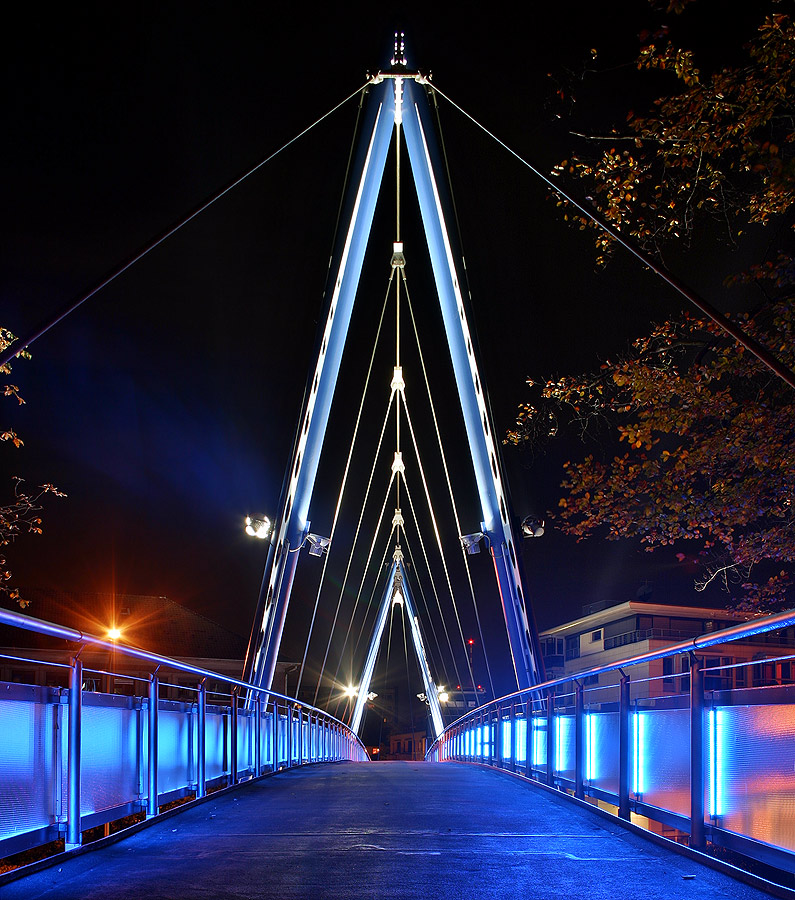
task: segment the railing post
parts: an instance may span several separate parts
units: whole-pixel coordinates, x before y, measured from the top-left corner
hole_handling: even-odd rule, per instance
[[[517,770],[517,746],[518,748],[517,731],[516,700],[511,701],[509,717],[510,727],[510,770],[516,772]]]
[[[619,817],[629,821],[631,817],[630,812],[630,677],[622,673],[619,688]]]
[[[272,702],[273,709],[272,712],[272,770],[274,773],[279,771],[279,727],[278,704],[276,697]]]
[[[259,777],[262,769],[261,756],[261,725],[262,707],[261,694],[257,691],[254,703],[254,767],[255,771],[254,776]]]
[[[150,676],[149,689],[148,734],[148,784],[147,817],[157,816],[158,811],[158,714],[159,692],[159,679],[156,671]]]
[[[494,749],[496,759],[490,760],[491,764],[499,767],[503,767],[503,760],[504,756],[503,749],[503,728],[502,709],[498,705],[496,708],[496,725],[495,723],[496,732],[494,736]]]
[[[68,705],[68,747],[67,770],[68,774],[67,797],[67,831],[64,849],[72,849],[82,843],[81,824],[81,738],[82,716],[82,661],[78,658],[73,658],[70,662]]]
[[[584,781],[583,777],[585,744],[584,739],[584,708],[583,686],[581,682],[575,680],[575,798],[584,800]]]
[[[293,710],[292,705],[288,703],[286,709],[287,718],[286,719],[286,768],[292,767],[293,763]]]
[[[206,680],[202,679],[198,687],[197,708],[197,799],[206,796]]]
[[[532,778],[533,754],[533,704],[532,695],[528,695],[525,702],[525,715],[526,723],[525,746],[525,773],[528,778]]]
[[[298,714],[297,719],[298,728],[297,729],[297,765],[299,766],[303,765],[304,759],[303,721],[303,710],[299,707],[297,711]]]
[[[691,654],[690,675],[690,796],[691,820],[690,847],[702,850],[705,846],[704,809],[704,679],[701,659]]]
[[[554,708],[555,698],[554,689],[547,691],[547,729],[546,752],[546,781],[548,785],[554,786],[555,762],[556,749],[555,744],[555,727]]]
[[[232,687],[230,714],[230,752],[231,756],[230,765],[230,784],[235,785],[238,781],[238,696],[237,687]]]

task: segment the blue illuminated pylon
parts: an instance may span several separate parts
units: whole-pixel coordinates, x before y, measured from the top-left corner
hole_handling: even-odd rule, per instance
[[[438,155],[423,75],[408,71],[401,53],[392,60],[392,69],[372,77],[366,122],[347,202],[346,229],[332,262],[324,325],[319,341],[316,363],[310,377],[263,580],[244,673],[249,681],[269,688],[272,682],[298,556],[309,532],[309,509],[331,404],[388,150],[394,133],[399,141],[402,124],[419,203],[481,504],[481,530],[492,554],[518,686],[525,689],[543,680],[543,667],[534,619],[525,594],[517,532],[503,474],[502,463],[462,295],[459,262],[454,253],[446,221],[443,180],[437,177]]]

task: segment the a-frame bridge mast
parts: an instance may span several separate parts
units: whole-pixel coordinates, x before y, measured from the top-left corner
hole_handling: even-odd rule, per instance
[[[444,181],[436,176],[441,169],[427,95],[428,81],[421,73],[410,71],[398,43],[390,69],[372,76],[366,118],[347,201],[346,229],[332,260],[324,326],[320,339],[315,366],[309,381],[264,574],[244,674],[249,681],[271,687],[299,552],[309,538],[309,509],[334,391],[392,134],[399,134],[402,125],[428,246],[482,510],[481,531],[493,558],[518,686],[526,689],[544,678],[537,632],[525,593],[515,523],[503,474],[503,469],[466,312],[458,269],[445,216]]]

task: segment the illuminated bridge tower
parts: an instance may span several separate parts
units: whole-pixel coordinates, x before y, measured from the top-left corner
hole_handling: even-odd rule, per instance
[[[448,204],[443,180],[437,174],[441,169],[427,92],[431,89],[425,76],[408,70],[401,45],[397,45],[391,68],[371,78],[363,128],[346,203],[343,232],[333,257],[315,366],[311,371],[266,566],[246,662],[246,678],[268,688],[272,682],[300,548],[315,536],[310,535],[310,505],[331,405],[386,160],[393,136],[399,141],[403,132],[418,199],[468,440],[482,513],[481,533],[492,554],[518,686],[528,688],[544,679],[538,636],[524,588],[515,521],[508,497],[501,459],[462,294],[459,259],[455,256],[445,213]]]

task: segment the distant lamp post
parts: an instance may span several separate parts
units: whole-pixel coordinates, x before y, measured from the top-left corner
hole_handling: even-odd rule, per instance
[[[272,528],[272,524],[269,518],[265,517],[257,517],[245,516],[245,530],[248,535],[263,540],[267,538],[271,534]]]

